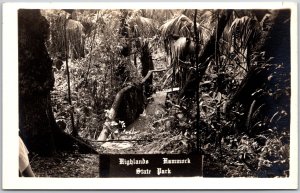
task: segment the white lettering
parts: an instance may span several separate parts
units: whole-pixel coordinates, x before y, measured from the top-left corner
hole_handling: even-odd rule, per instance
[[[140,175],[139,174],[145,175],[150,174],[151,174],[151,170],[147,169],[143,169],[137,168],[136,170],[136,174]]]
[[[189,158],[185,159],[173,159],[163,158],[163,164],[191,164],[191,162]]]
[[[157,175],[166,174],[171,174],[171,170],[169,168],[167,169],[157,168]]]
[[[134,158],[133,159],[129,159],[119,158],[119,165],[124,165],[128,166],[133,165],[140,165],[149,164],[149,160],[147,160],[143,158],[139,160]]]

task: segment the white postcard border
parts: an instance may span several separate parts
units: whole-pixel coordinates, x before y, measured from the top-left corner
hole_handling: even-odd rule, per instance
[[[2,184],[4,189],[294,189],[298,187],[298,62],[297,58],[298,54],[298,48],[297,4],[284,2],[267,2],[263,3],[259,2],[244,3],[236,2],[229,3],[225,2],[202,3],[198,2],[166,2],[162,3],[154,2],[136,3],[123,2],[85,3],[56,3],[8,3],[3,5],[3,70],[2,74],[3,86],[3,128],[2,132],[3,172]],[[17,26],[17,9],[22,8],[57,9],[62,8],[93,9],[107,9],[114,8],[116,9],[155,8],[159,9],[164,8],[190,8],[192,9],[196,7],[203,9],[211,8],[218,9],[263,9],[270,8],[274,9],[289,8],[292,10],[291,21],[291,80],[292,87],[291,92],[291,138],[290,143],[291,147],[290,156],[290,178],[203,178],[199,177],[177,178],[116,178],[112,179],[102,178],[19,178],[16,171],[18,171],[18,67]]]

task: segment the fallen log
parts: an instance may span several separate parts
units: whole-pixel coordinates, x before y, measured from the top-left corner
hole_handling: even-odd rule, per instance
[[[105,141],[110,133],[114,133],[114,129],[111,123],[116,122],[114,123],[124,122],[126,127],[134,122],[138,118],[140,114],[142,114],[146,106],[147,100],[145,93],[145,85],[152,76],[153,72],[159,72],[167,70],[165,69],[160,69],[158,70],[150,70],[147,74],[143,79],[140,84],[130,85],[120,90],[117,94],[114,101],[112,106],[108,113],[107,119],[104,124],[101,132],[97,140],[100,141]]]

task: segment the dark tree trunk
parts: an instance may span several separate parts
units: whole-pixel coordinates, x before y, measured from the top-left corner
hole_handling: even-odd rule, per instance
[[[154,66],[151,53],[149,47],[149,43],[147,42],[143,45],[141,55],[142,72],[142,76],[145,77],[149,71],[154,69]],[[150,97],[152,93],[153,75],[151,74],[149,78],[148,78],[144,84],[145,93],[146,97]]]
[[[122,39],[123,38],[128,39],[129,37],[129,27],[126,21],[128,14],[128,10],[121,10],[121,15],[122,13],[120,20],[119,33]],[[126,42],[123,46],[121,53],[124,57],[128,57],[130,55],[131,51],[131,43],[128,41],[126,41]]]
[[[49,25],[46,19],[42,17],[39,10],[19,10],[18,14],[19,44],[19,125],[22,138],[23,137],[26,144],[31,151],[42,152],[47,151],[50,153],[54,152],[56,148],[55,146],[53,132],[52,130],[58,127],[53,127],[55,124],[52,111],[50,105],[50,91],[53,87],[54,83],[54,78],[52,70],[52,61],[48,54],[45,46],[45,42],[48,32]]]
[[[290,50],[291,52],[290,45],[290,19],[291,11],[289,10],[282,10],[278,11],[278,9],[273,15],[273,24],[272,28],[267,37],[261,49],[266,51],[266,58],[272,57],[276,57],[272,60],[272,63],[276,63],[278,64],[283,63],[288,69],[286,70],[290,70]]]
[[[49,155],[59,150],[72,150],[74,144],[78,144],[80,150],[86,151],[85,150],[89,149],[89,152],[97,153],[90,146],[73,138],[60,130],[55,121],[51,106],[50,93],[54,85],[54,78],[52,70],[52,61],[48,54],[45,44],[46,39],[49,32],[49,25],[46,19],[41,15],[39,10],[24,10],[20,9],[18,13],[18,49],[19,56],[18,60],[19,64],[19,124],[20,134],[29,150],[37,153]]]
[[[54,134],[51,128],[55,128],[54,121],[52,118],[47,116],[53,113],[50,106],[49,108],[50,100],[50,95],[48,94],[40,95],[34,95],[30,97],[21,97],[20,95],[19,102],[19,125],[21,134],[26,144],[30,150],[36,152],[40,152],[49,151],[49,153],[53,153],[56,149],[54,139]]]

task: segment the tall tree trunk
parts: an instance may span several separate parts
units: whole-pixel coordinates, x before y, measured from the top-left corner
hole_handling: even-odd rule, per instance
[[[59,150],[74,150],[74,144],[77,144],[80,152],[87,152],[98,153],[91,147],[85,143],[68,135],[59,129],[55,121],[51,106],[50,93],[54,85],[54,78],[52,70],[52,61],[48,54],[45,44],[46,39],[49,32],[49,25],[46,19],[41,14],[39,10],[30,10],[20,9],[18,12],[18,52],[19,56],[18,60],[19,64],[19,124],[20,134],[29,150],[37,153],[49,155]]]
[[[18,14],[19,58],[19,124],[21,135],[29,149],[33,151],[40,152],[47,151],[51,153],[55,151],[54,135],[52,129],[58,127],[53,127],[55,123],[51,115],[53,115],[50,105],[50,91],[53,87],[54,83],[54,78],[52,70],[52,61],[48,54],[45,46],[45,42],[48,31],[49,25],[46,19],[42,17],[39,10],[19,10]]]
[[[65,33],[65,37],[66,46],[65,44],[66,58],[66,69],[67,77],[68,95],[68,102],[71,107],[72,105],[71,93],[70,78],[70,74],[68,61],[69,59],[69,47],[70,41],[67,40],[71,37],[68,37],[67,28],[67,24],[68,20],[66,20],[64,31]],[[72,135],[75,137],[79,136],[78,135],[78,130],[75,126],[74,121],[74,116],[72,111],[71,110],[70,114],[72,130]]]
[[[146,42],[145,43],[142,47],[141,56],[142,72],[142,76],[145,77],[149,71],[154,69],[154,66],[150,49],[149,48],[149,44],[150,43]],[[153,75],[150,75],[150,76],[146,81],[144,84],[145,94],[148,97],[150,97],[152,93]]]

